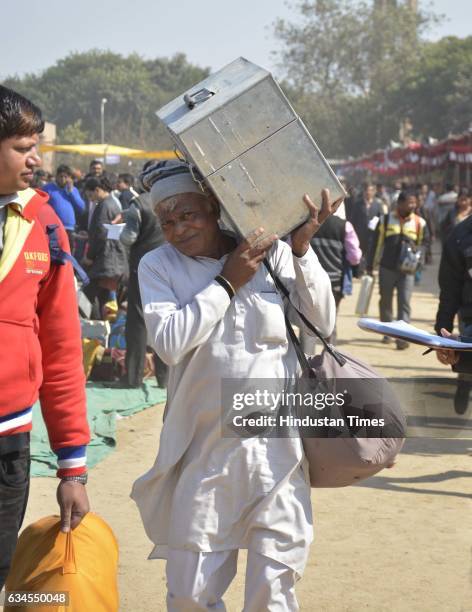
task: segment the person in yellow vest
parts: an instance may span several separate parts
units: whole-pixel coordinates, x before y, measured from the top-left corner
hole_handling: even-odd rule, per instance
[[[370,224],[370,230],[375,232],[367,266],[368,272],[372,273],[374,267],[379,263],[380,320],[388,322],[393,320],[393,294],[396,289],[397,301],[397,320],[410,321],[411,308],[410,303],[414,285],[415,274],[421,259],[422,248],[426,241],[428,233],[425,220],[413,212],[417,204],[416,195],[412,193],[400,192],[395,209],[389,213],[373,219]],[[396,344],[397,349],[402,350],[408,348],[408,341],[397,339]],[[386,344],[392,340],[386,336],[382,340]]]

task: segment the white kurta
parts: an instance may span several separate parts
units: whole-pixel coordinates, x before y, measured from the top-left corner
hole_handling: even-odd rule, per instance
[[[312,538],[312,519],[307,469],[300,438],[230,438],[221,436],[221,382],[223,378],[253,379],[262,378],[293,379],[297,370],[296,354],[287,339],[282,301],[264,266],[260,266],[254,277],[230,300],[225,290],[213,279],[222,269],[226,256],[220,260],[185,256],[168,243],[144,256],[139,268],[139,281],[149,341],[163,361],[169,365],[167,412],[161,435],[158,455],[153,467],[135,482],[131,495],[138,505],[147,535],[156,544],[150,558],[166,557],[166,547],[204,552],[248,548],[287,565],[301,575]],[[311,248],[303,258],[295,258],[287,244],[278,241],[271,250],[269,259],[274,270],[291,292],[291,300],[326,337],[331,333],[335,323],[335,307],[329,279]]]

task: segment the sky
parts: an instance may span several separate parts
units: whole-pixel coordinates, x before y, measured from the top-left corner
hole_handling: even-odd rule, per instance
[[[45,69],[72,52],[88,50],[92,48],[105,49],[126,55],[135,52],[146,58],[171,56],[179,52],[185,53],[189,61],[203,67],[218,69],[241,55],[254,62],[272,70],[276,69],[277,60],[271,53],[280,45],[273,35],[273,23],[277,17],[296,21],[296,13],[286,0],[79,0],[70,3],[59,0],[30,0],[23,2],[12,0],[0,0],[0,13],[2,24],[0,43],[0,80],[15,74],[36,73]],[[433,40],[449,35],[464,37],[472,34],[472,0],[431,0],[431,4],[435,11],[446,16],[429,36]]]

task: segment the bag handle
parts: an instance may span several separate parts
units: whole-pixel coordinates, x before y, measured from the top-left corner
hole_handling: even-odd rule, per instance
[[[73,533],[71,529],[66,535],[66,544],[65,549],[64,560],[62,570],[62,575],[69,574],[76,574],[77,572],[73,542]]]
[[[193,109],[196,105],[205,101],[215,95],[215,91],[212,91],[206,88],[202,88],[191,94],[187,93],[182,97],[186,105],[189,109]]]
[[[264,258],[264,264],[276,286],[280,293],[284,295],[297,313],[303,322],[322,342],[326,351],[333,357],[340,366],[345,365],[346,359],[336,350],[332,344],[328,343],[317,329],[294,305],[290,299],[290,295],[288,290],[280,279],[273,270],[267,258]],[[303,370],[312,371],[307,359],[302,349],[301,344],[295,333],[287,315],[285,315],[285,320],[288,332],[294,346],[300,364]]]

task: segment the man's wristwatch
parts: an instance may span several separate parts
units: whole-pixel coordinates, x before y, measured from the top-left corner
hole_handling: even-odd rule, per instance
[[[69,481],[78,482],[84,485],[87,484],[88,478],[88,473],[83,473],[85,474],[78,475],[66,476],[61,478],[62,481]]]

